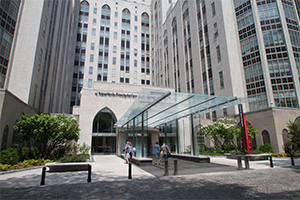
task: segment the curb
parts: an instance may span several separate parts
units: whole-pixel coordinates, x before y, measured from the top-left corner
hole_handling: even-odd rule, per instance
[[[45,166],[46,165],[40,165],[42,166],[29,167],[27,168],[17,169],[5,171],[1,171],[0,174],[1,175],[11,173],[23,171],[35,169],[41,168]]]

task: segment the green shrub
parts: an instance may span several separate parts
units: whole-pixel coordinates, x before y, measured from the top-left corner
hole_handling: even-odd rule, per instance
[[[214,152],[215,153],[224,153],[224,151],[221,146],[217,145],[213,148],[215,149]]]
[[[263,145],[260,145],[259,147],[259,151],[261,151],[263,153],[274,153],[272,148],[271,144],[267,143]]]
[[[236,149],[234,145],[230,144],[225,144],[223,147],[225,152],[227,153]]]
[[[88,153],[91,148],[91,146],[87,145],[86,145],[85,141],[82,145],[82,146],[79,147],[79,151],[83,154],[88,154]]]
[[[85,154],[78,154],[80,155],[75,154],[73,155],[66,155],[58,160],[58,162],[64,163],[75,162],[86,162],[87,158],[87,155]]]
[[[280,152],[282,153],[272,153],[272,156],[275,157],[288,157],[291,155],[284,152]]]
[[[30,147],[32,148],[26,147],[24,147],[19,149],[19,154],[20,158],[19,161],[22,161],[32,159],[38,159],[40,156],[39,151],[37,147]]]
[[[19,162],[19,159],[20,157],[18,153],[18,150],[13,148],[8,148],[10,149],[2,150],[0,153],[0,163],[2,164],[6,164],[13,165]]]
[[[186,148],[185,152],[187,153],[191,153],[191,145],[188,145]]]
[[[263,153],[261,151],[256,148],[256,149],[251,150],[251,152],[249,153],[254,154],[258,154]]]
[[[31,159],[39,159],[41,156],[39,151],[37,147],[31,147]]]
[[[3,171],[8,169],[11,165],[5,164],[0,164],[0,171]]]

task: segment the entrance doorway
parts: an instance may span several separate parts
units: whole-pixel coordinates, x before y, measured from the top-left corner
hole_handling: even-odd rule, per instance
[[[97,114],[94,118],[93,122],[92,143],[92,148],[91,152],[97,154],[115,154],[116,152],[116,130],[114,126],[116,122],[116,117],[112,111],[108,108],[102,108]]]
[[[115,154],[116,152],[116,137],[112,136],[93,136],[92,139],[92,153],[95,154]]]

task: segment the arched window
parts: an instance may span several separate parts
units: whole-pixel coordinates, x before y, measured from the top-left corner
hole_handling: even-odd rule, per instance
[[[263,140],[263,144],[264,144],[268,143],[271,144],[270,136],[268,131],[264,130],[262,133]]]
[[[3,131],[2,142],[1,146],[1,150],[3,150],[7,148],[8,137],[9,129],[8,125],[6,125]]]
[[[295,120],[294,122],[296,123],[296,122],[300,123],[300,116],[298,116]]]
[[[113,112],[109,109],[108,108],[104,108],[98,112],[93,121],[93,128],[92,132],[95,133],[115,133],[116,131],[116,129],[114,127],[114,125],[117,121],[115,116]]]

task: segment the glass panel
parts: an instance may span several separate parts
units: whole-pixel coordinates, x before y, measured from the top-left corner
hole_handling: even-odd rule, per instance
[[[197,94],[185,93],[173,92],[162,90],[141,89],[141,91],[130,108],[116,124],[117,125],[123,125],[129,121],[139,113],[146,110],[148,111],[148,125],[152,127],[158,126],[162,124],[167,123],[174,120],[193,113],[199,113],[203,114],[217,110],[236,105],[238,104],[240,99],[244,103],[258,100],[255,98],[244,98],[224,96],[218,96]]]

